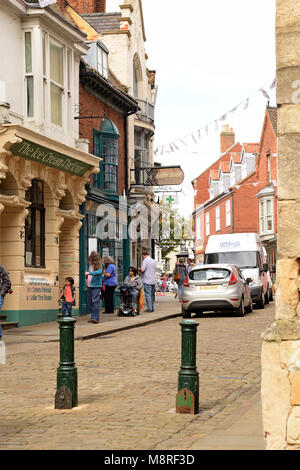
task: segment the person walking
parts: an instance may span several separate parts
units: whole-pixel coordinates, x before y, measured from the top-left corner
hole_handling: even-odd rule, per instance
[[[1,265],[0,266],[0,312],[1,310],[4,302],[4,298],[6,294],[10,291],[11,287],[11,282],[9,278],[9,276],[5,268]],[[2,331],[1,322],[0,325],[0,341],[2,338]]]
[[[130,290],[130,294],[132,301],[132,305],[137,311],[138,312],[139,310],[138,303],[141,291],[143,287],[142,281],[140,277],[137,273],[137,269],[134,267],[130,267],[129,270],[129,274],[125,277],[124,282],[124,284],[128,284],[128,285],[133,288]]]
[[[187,261],[187,271],[189,274],[191,270],[195,265],[195,264],[191,258],[188,258]]]
[[[162,281],[161,288],[161,295],[165,296],[167,291],[167,277],[164,277]]]
[[[154,302],[156,282],[156,264],[155,260],[150,257],[148,251],[144,250],[142,253],[143,262],[141,268],[138,269],[141,273],[141,277],[144,288],[145,296],[146,298],[147,308],[146,312],[154,312]]]
[[[114,292],[117,286],[116,269],[113,258],[109,257],[104,257],[103,261],[105,269],[104,270],[104,295],[105,309],[104,314],[114,314]]]
[[[178,287],[178,298],[180,302],[181,300],[182,289],[187,273],[187,269],[184,263],[184,259],[183,258],[179,258],[178,263],[177,262],[173,273],[173,281],[177,283]]]
[[[87,302],[91,315],[91,320],[88,321],[91,323],[99,323],[100,311],[100,299],[102,284],[102,277],[103,271],[101,263],[101,257],[96,251],[92,251],[89,257],[89,264],[87,272],[85,274],[87,282]]]
[[[60,295],[58,299],[58,301],[62,301],[62,315],[63,317],[67,316],[72,317],[72,306],[75,305],[76,294],[76,290],[74,286],[74,280],[72,277],[68,277],[65,279],[65,283]]]

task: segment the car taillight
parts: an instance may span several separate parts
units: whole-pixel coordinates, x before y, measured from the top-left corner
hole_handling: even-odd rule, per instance
[[[186,277],[183,285],[186,287],[190,287],[188,277],[187,275]]]
[[[237,283],[237,279],[233,272],[232,273],[229,281],[229,285],[233,285]]]

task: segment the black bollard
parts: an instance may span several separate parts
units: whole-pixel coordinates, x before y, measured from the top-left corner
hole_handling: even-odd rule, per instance
[[[192,320],[185,320],[180,323],[182,331],[182,345],[181,368],[178,374],[178,392],[176,398],[176,413],[194,414],[199,413],[199,374],[196,365],[196,340],[198,323]]]
[[[60,332],[60,362],[57,371],[57,390],[55,398],[55,408],[60,409],[76,407],[78,404],[77,381],[77,367],[75,366],[74,355],[74,331],[76,320],[70,317],[64,317],[58,320]]]

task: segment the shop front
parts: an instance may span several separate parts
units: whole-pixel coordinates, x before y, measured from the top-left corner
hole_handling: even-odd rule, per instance
[[[97,198],[90,199],[88,194],[86,203],[83,205],[82,212],[86,215],[82,222],[81,235],[81,262],[80,297],[81,301],[80,306],[80,310],[81,314],[89,313],[86,301],[85,273],[87,266],[89,255],[92,251],[97,251],[100,255],[102,260],[107,256],[111,257],[114,261],[116,267],[118,288],[123,282],[125,277],[128,273],[130,262],[130,247],[128,235],[128,226],[127,207],[122,208],[122,197],[112,200]],[[117,288],[115,292],[115,307],[119,306],[120,300],[119,289]]]
[[[27,128],[17,125],[2,125],[0,129],[0,263],[8,270],[12,283],[13,294],[6,297],[2,312],[9,322],[14,322],[20,327],[55,320],[57,316],[59,290],[63,285],[66,276],[73,276],[78,294],[77,305],[74,310],[74,315],[78,314],[79,296],[79,236],[83,216],[78,209],[85,200],[85,186],[91,174],[99,172],[99,158],[72,147],[60,143]]]

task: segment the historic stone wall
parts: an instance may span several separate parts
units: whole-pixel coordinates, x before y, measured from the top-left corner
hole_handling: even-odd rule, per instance
[[[277,56],[277,94],[278,116],[278,250],[276,304],[276,316],[274,322],[263,335],[262,362],[262,395],[265,442],[267,449],[300,449],[300,301],[299,297],[300,279],[300,131],[300,0],[277,0],[276,42]]]

